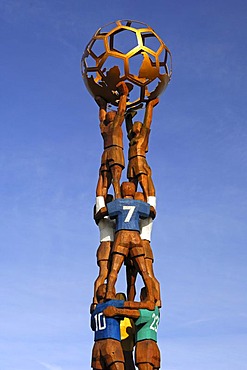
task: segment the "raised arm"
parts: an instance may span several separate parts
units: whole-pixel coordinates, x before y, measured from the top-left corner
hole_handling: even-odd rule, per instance
[[[117,114],[115,120],[115,124],[122,125],[126,108],[127,98],[129,91],[127,85],[122,81],[121,80],[116,86],[119,92],[120,96],[117,112]]]
[[[147,102],[146,107],[144,121],[142,126],[150,129],[152,121],[153,112],[153,108],[159,103],[159,98],[158,98],[151,100]]]
[[[132,115],[130,111],[129,113],[128,110],[125,116],[125,118],[126,130],[128,139],[131,140],[131,135],[130,135],[133,125]]]
[[[107,103],[102,97],[98,96],[95,99],[95,100],[99,107],[99,118],[100,124],[103,123],[106,117],[106,113]]]

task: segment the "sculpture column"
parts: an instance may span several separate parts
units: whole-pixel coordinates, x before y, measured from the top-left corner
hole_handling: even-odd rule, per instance
[[[94,207],[94,219],[99,229],[100,243],[97,252],[97,263],[99,267],[99,273],[94,283],[93,300],[90,307],[91,319],[91,327],[94,332],[94,342],[91,365],[94,370],[134,370],[134,364],[141,370],[160,369],[160,353],[157,342],[157,333],[160,317],[161,300],[160,291],[160,284],[154,273],[153,266],[154,257],[151,245],[152,224],[156,216],[156,192],[152,177],[152,171],[147,161],[148,144],[155,107],[159,102],[159,96],[169,83],[171,76],[171,53],[162,40],[151,27],[143,23],[129,20],[115,21],[99,29],[87,45],[82,58],[82,75],[86,86],[98,106],[100,131],[103,141],[103,148],[96,191],[96,199]],[[116,294],[115,286],[119,271],[126,265],[126,293]],[[140,294],[140,300],[136,299],[135,281],[138,273],[142,276],[143,284]],[[123,137],[124,127],[125,126],[129,144],[127,161],[124,157]],[[142,120],[133,122],[133,118],[144,109],[144,116]],[[127,162],[127,167],[126,180],[123,180],[125,164]],[[135,359],[132,357],[135,343]],[[117,108],[112,111],[112,106]],[[126,340],[129,344],[126,348]]]

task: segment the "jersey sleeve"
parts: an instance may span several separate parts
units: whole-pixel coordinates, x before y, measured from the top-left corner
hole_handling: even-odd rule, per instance
[[[108,213],[110,217],[111,218],[115,218],[117,216],[118,212],[118,204],[117,200],[115,200],[113,201],[108,203],[107,205]]]
[[[150,211],[150,205],[148,203],[144,202],[141,201],[139,209],[140,218],[145,218],[149,217]]]
[[[124,306],[124,300],[114,300],[114,303],[112,304],[111,305],[117,308],[123,308]]]
[[[96,328],[95,327],[95,323],[94,316],[92,313],[91,318],[91,328],[94,332]]]

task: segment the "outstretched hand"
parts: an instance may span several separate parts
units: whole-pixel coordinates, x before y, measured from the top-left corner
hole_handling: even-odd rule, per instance
[[[117,311],[116,307],[112,306],[108,306],[105,310],[104,308],[103,314],[107,317],[114,317],[116,315]]]
[[[129,90],[125,82],[124,81],[120,81],[116,86],[118,90],[120,95],[125,95],[127,96],[129,92]]]

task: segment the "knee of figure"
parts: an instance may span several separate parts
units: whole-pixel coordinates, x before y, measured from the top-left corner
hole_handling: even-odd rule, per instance
[[[124,363],[122,362],[116,362],[112,364],[111,364],[109,368],[111,370],[124,370]]]
[[[145,279],[147,279],[151,281],[152,279],[150,275],[148,274],[147,270],[143,270],[141,273],[142,277]]]

